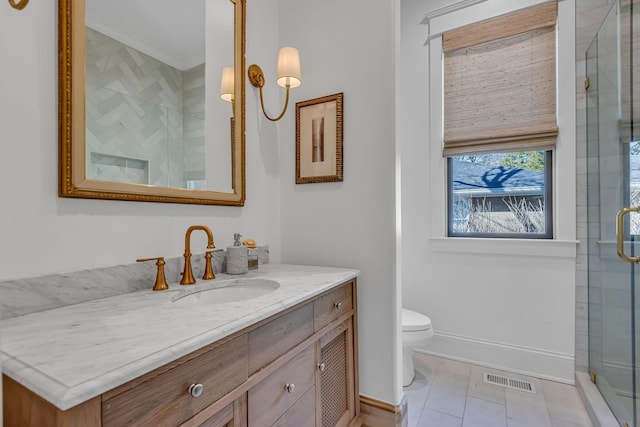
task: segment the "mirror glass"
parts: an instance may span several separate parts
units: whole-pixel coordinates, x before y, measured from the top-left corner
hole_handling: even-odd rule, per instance
[[[61,171],[60,196],[205,204],[244,205],[244,177],[244,0],[193,0],[178,2],[167,0],[60,0],[60,47],[61,65],[61,83],[69,85],[61,93]],[[227,85],[221,84],[223,69],[227,69]],[[63,12],[70,10],[71,21],[63,19]]]

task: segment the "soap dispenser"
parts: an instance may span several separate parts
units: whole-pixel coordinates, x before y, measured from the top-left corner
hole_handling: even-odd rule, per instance
[[[241,235],[238,233],[234,233],[234,246],[228,247],[227,250],[227,274],[244,274],[248,272],[248,248],[242,245],[240,241]]]

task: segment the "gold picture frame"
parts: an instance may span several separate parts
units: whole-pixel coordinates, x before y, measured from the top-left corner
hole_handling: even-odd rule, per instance
[[[328,182],[338,182],[343,181],[343,93],[335,94],[296,103],[296,184]]]

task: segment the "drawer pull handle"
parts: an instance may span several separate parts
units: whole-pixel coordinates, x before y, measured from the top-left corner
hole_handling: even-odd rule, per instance
[[[203,385],[199,383],[195,383],[190,385],[188,391],[191,396],[195,398],[196,398],[202,395],[203,391]]]
[[[292,384],[286,384],[285,388],[288,393],[293,393],[295,389],[295,384],[291,383]]]
[[[342,302],[336,302],[338,303],[334,303],[334,308],[335,306],[336,310],[341,310],[342,308]]]
[[[324,372],[326,369],[326,363],[323,362],[318,365],[318,369],[322,372]]]

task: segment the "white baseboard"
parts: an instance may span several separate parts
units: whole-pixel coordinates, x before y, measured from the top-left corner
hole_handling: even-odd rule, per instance
[[[423,347],[414,349],[416,352],[438,356],[487,367],[574,385],[575,381],[574,357],[569,355],[510,345],[502,343],[478,339],[440,332],[435,332],[434,336],[429,340],[428,344]]]

